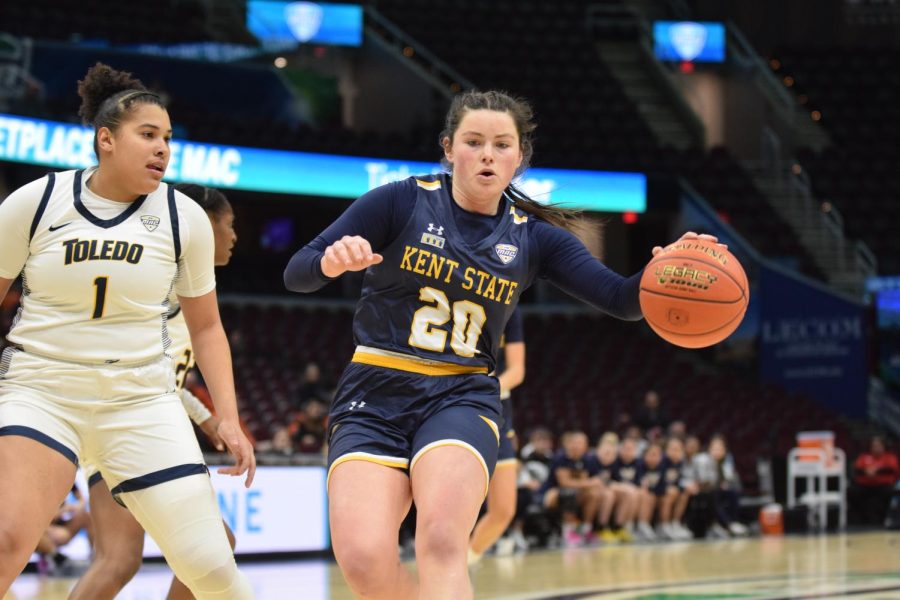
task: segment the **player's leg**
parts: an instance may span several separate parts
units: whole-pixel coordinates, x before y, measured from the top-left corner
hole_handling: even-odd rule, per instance
[[[174,576],[167,596],[167,600],[193,600],[194,597],[189,588],[176,577]],[[223,519],[223,525],[232,551],[235,549],[236,541],[233,531]]]
[[[453,405],[432,414],[422,423],[413,440],[413,457],[410,464],[410,475],[417,512],[416,554],[421,597],[436,600],[464,600],[473,596],[467,566],[467,553],[470,534],[488,490],[490,475],[496,462],[499,442],[499,432],[496,424],[499,419],[499,407],[494,395],[483,406]],[[471,397],[478,398],[480,394],[474,389]]]
[[[187,585],[199,600],[252,598],[252,588],[237,568],[222,522],[217,500],[192,427],[178,397],[173,394],[165,394],[145,401],[112,405],[95,415],[93,453],[86,458],[101,470],[113,495],[125,505],[160,548],[176,576]],[[130,370],[111,370],[107,377],[120,377],[110,384],[126,398],[129,385],[138,386],[154,375],[143,368]]]
[[[420,579],[421,597],[438,600],[443,599],[451,600],[472,598],[472,591],[468,576],[466,555],[469,535],[478,515],[488,481],[483,464],[468,448],[452,445],[431,449],[417,461],[412,475],[413,493],[418,511],[416,543],[416,556]]]
[[[638,488],[638,494],[639,502],[637,531],[640,538],[644,541],[655,541],[658,537],[652,526],[652,522],[657,503],[657,496],[653,491],[642,488]]]
[[[45,531],[49,522],[53,519],[75,480],[75,467],[74,452],[69,457],[41,442],[12,432],[21,431],[4,425],[0,430],[0,470],[3,474],[3,483],[0,487],[0,505],[3,509],[0,513],[0,598],[8,590],[16,577],[20,574]],[[25,433],[35,437],[42,434],[32,430]],[[0,424],[5,423],[0,415]]]
[[[365,460],[346,460],[333,467],[328,480],[329,514],[333,549],[339,566],[349,586],[360,599],[411,600],[417,598],[417,587],[414,577],[400,562],[398,543],[398,530],[411,505],[410,481],[404,470]]]
[[[79,413],[68,410],[47,393],[26,386],[36,375],[41,382],[49,372],[41,362],[33,368],[24,352],[12,352],[9,348],[3,353],[7,367],[0,393],[0,471],[4,476],[0,488],[0,598],[6,592],[24,567],[73,484],[81,443],[72,422],[78,420]],[[47,378],[56,384],[59,378],[50,373]]]
[[[515,515],[517,495],[516,483],[518,470],[516,460],[511,460],[498,463],[491,479],[487,500],[487,510],[476,525],[470,540],[470,560],[479,557],[499,539],[509,525]]]
[[[89,568],[80,579],[69,596],[69,600],[112,600],[133,577],[141,566],[145,535],[144,530],[129,511],[115,502],[106,483],[98,474],[90,477],[90,506],[94,530],[94,555]]]

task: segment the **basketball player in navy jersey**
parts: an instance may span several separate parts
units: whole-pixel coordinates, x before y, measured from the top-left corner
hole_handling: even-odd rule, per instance
[[[663,453],[662,448],[657,442],[651,442],[647,447],[641,460],[640,468],[639,485],[641,489],[641,499],[638,517],[638,530],[645,541],[654,541],[660,537],[667,540],[668,534],[661,529],[654,531],[651,524],[660,498],[665,492],[665,486],[663,478],[662,461]]]
[[[517,484],[518,462],[514,445],[515,431],[513,425],[513,409],[510,391],[521,384],[525,375],[525,345],[521,313],[517,308],[510,318],[500,343],[500,351],[497,370],[500,387],[503,423],[500,429],[500,443],[496,465],[490,484],[487,500],[487,510],[477,523],[471,537],[468,558],[469,565],[477,563],[483,553],[495,543],[507,528],[515,515],[517,500]]]
[[[696,483],[684,479],[684,445],[680,438],[670,436],[665,445],[665,454],[662,462],[663,480],[665,491],[660,500],[659,512],[660,528],[665,536],[674,540],[689,540],[693,538],[692,532],[682,524],[682,520],[687,508],[690,498],[698,492]]]
[[[94,551],[90,567],[80,579],[70,594],[69,600],[95,600],[112,599],[135,575],[142,563],[145,532],[130,512],[115,502],[100,472],[85,464],[90,488],[90,514],[93,520],[94,540]],[[194,351],[176,294],[170,301],[167,326],[172,342],[168,352],[174,362],[176,378],[176,390],[188,415],[220,451],[224,449],[217,432],[219,421],[184,385],[187,374],[194,365]],[[226,266],[230,260],[233,247],[237,239],[234,229],[234,213],[226,196],[220,191],[193,184],[181,184],[175,186],[176,190],[186,195],[203,208],[212,226],[214,242],[214,266]],[[167,600],[177,600],[194,598],[188,589],[178,578],[173,578]],[[235,538],[227,523],[222,522],[232,549],[235,545]]]
[[[617,434],[608,431],[602,436],[597,448],[597,457],[599,469],[597,476],[608,490],[609,500],[600,513],[598,519],[600,527],[600,540],[608,543],[627,542],[633,541],[634,519],[637,513],[639,501],[637,489],[623,483],[618,479],[617,466],[619,450],[619,439]]]
[[[171,124],[162,100],[130,75],[98,63],[79,84],[82,117],[94,126],[98,167],[49,175],[14,191],[0,206],[0,296],[5,295],[13,279],[22,273],[24,291],[19,312],[0,362],[0,469],[4,476],[0,499],[0,597],[9,589],[73,483],[79,459],[98,467],[115,497],[126,506],[156,541],[175,573],[198,599],[252,598],[250,584],[236,567],[206,468],[189,420],[176,394],[166,323],[169,293],[176,292],[220,419],[217,432],[238,462],[222,471],[234,475],[247,473],[249,486],[255,467],[252,447],[238,426],[230,353],[217,307],[213,266],[213,233],[202,208],[161,181],[170,157]]]
[[[620,443],[618,456],[613,467],[613,479],[632,491],[635,498],[634,518],[639,520],[634,531],[635,537],[642,541],[654,541],[656,536],[650,524],[641,520],[641,509],[647,501],[646,497],[649,492],[641,488],[642,470],[642,464],[638,458],[637,441],[630,437],[626,437]]]
[[[545,277],[573,295],[620,319],[636,320],[642,317],[638,300],[639,276],[624,278],[602,265],[566,227],[571,221],[569,213],[533,202],[511,184],[514,177],[525,169],[531,154],[532,113],[527,104],[500,92],[467,92],[453,99],[441,138],[448,173],[412,178],[378,187],[357,200],[338,220],[292,258],[285,272],[285,284],[291,291],[311,292],[349,271],[367,271],[354,320],[355,354],[341,378],[331,410],[328,484],[332,542],[338,562],[353,592],[365,598],[460,600],[473,597],[466,564],[469,536],[489,487],[489,478],[497,458],[501,415],[499,383],[490,374],[496,367],[500,337],[522,293],[538,277]],[[417,508],[416,548],[418,583],[400,563],[397,544],[398,529],[413,499]]]

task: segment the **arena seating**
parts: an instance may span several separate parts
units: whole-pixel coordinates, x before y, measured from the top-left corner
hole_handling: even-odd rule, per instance
[[[867,242],[878,258],[880,271],[889,274],[900,273],[900,238],[890,233],[900,217],[900,203],[895,201],[900,191],[900,179],[896,167],[900,158],[900,111],[895,101],[900,93],[900,76],[896,68],[900,55],[897,50],[881,48],[861,49],[787,49],[777,52],[770,63],[783,79],[789,77],[798,98],[809,111],[820,111],[821,123],[832,137],[835,145],[819,153],[806,149],[799,153],[801,164],[807,169],[819,198],[837,206],[844,216],[849,234]]]

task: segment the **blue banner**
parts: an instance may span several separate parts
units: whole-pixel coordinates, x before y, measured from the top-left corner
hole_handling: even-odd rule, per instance
[[[761,376],[765,381],[778,383],[791,391],[806,393],[830,407],[848,416],[864,417],[867,409],[867,347],[863,306],[836,296],[823,287],[815,286],[766,266],[760,266],[761,321],[760,338],[760,360]]]
[[[174,139],[171,144],[172,154],[165,180],[192,182],[215,187],[290,194],[354,199],[375,187],[413,175],[439,172],[440,164],[387,159],[343,156],[208,144]],[[590,211],[623,212],[644,212],[646,208],[646,179],[643,174],[534,168],[526,172],[518,183],[537,201]],[[85,168],[95,164],[92,129],[76,125],[0,114],[0,160],[42,165],[62,169]]]
[[[680,22],[658,21],[653,24],[654,47],[655,55],[662,61],[724,62],[725,58],[725,29],[723,24],[712,22]]]
[[[290,2],[275,0],[248,0],[247,5],[247,27],[262,43],[265,50],[276,51],[294,48],[299,43],[312,43],[353,46],[361,46],[363,34],[363,11],[361,5],[323,3],[304,1]]]

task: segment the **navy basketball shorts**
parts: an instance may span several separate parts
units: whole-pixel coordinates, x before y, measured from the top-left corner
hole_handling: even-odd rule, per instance
[[[515,436],[515,431],[513,426],[512,403],[508,396],[501,400],[501,412],[503,419],[503,424],[500,430],[500,440],[497,464],[497,467],[517,466],[516,452],[513,444],[513,440]]]
[[[330,412],[329,431],[328,479],[337,466],[346,461],[361,460],[397,468],[413,473],[417,461],[431,449],[451,445],[466,448],[480,461],[485,473],[485,494],[497,460],[501,419],[498,380],[486,374],[429,375],[351,362],[342,375]]]

